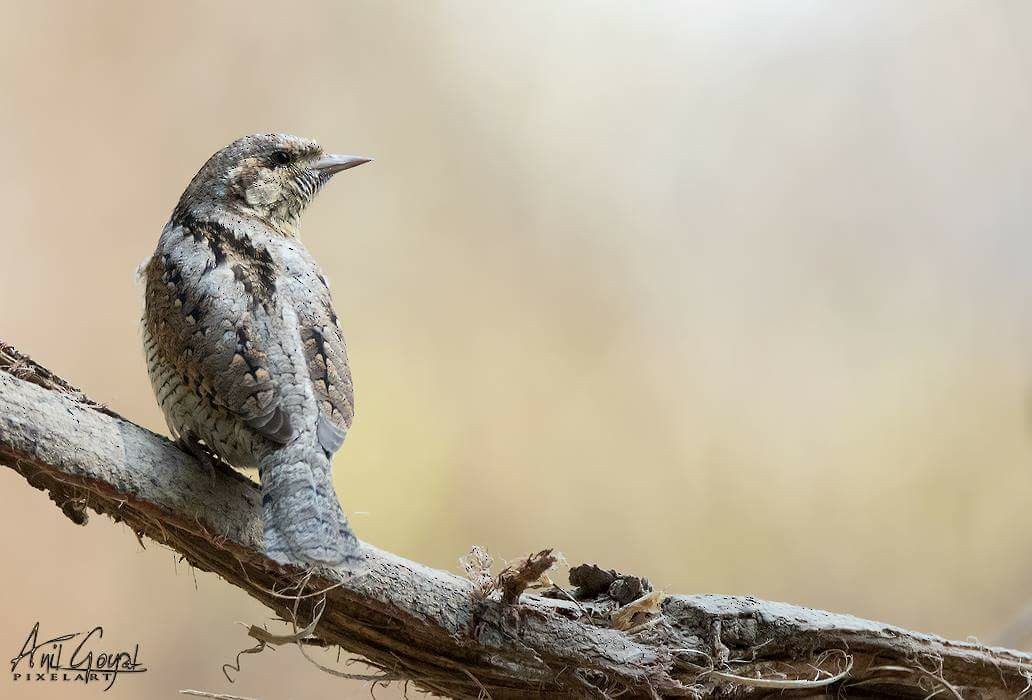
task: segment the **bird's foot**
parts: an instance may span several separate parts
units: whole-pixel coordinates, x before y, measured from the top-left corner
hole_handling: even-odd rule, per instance
[[[365,575],[370,569],[364,553],[357,552],[335,562],[313,559],[303,555],[283,549],[274,545],[270,548],[269,533],[266,533],[266,555],[277,564],[284,567],[293,567],[322,579],[337,583],[341,583]],[[275,542],[278,535],[273,535]]]
[[[196,459],[205,467],[209,474],[210,479],[214,483],[217,473],[227,467],[221,459],[214,451],[191,434],[186,434],[180,436],[176,441],[177,445]]]

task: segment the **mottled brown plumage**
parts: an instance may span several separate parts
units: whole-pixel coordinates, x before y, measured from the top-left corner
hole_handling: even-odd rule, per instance
[[[214,155],[191,181],[162,233],[156,251],[142,269],[146,290],[143,339],[151,381],[172,433],[186,446],[196,450],[199,441],[235,466],[258,466],[262,483],[266,541],[270,557],[282,562],[329,565],[355,570],[361,563],[358,545],[343,516],[330,480],[330,458],[341,445],[353,415],[353,393],[345,346],[326,280],[298,237],[299,218],[307,205],[331,175],[368,159],[325,155],[315,142],[288,135],[269,134],[244,137]]]

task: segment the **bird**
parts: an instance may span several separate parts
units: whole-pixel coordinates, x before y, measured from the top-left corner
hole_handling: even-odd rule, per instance
[[[337,498],[331,476],[331,460],[345,439],[354,414],[354,393],[344,337],[332,302],[328,280],[300,239],[300,217],[319,191],[335,174],[368,162],[370,158],[326,153],[314,140],[288,134],[253,134],[238,139],[211,156],[190,181],[162,230],[155,251],[139,269],[145,287],[142,338],[150,382],[176,444],[213,467],[218,459],[238,468],[258,468],[265,553],[276,564],[332,569],[348,576],[364,573],[365,557]]]

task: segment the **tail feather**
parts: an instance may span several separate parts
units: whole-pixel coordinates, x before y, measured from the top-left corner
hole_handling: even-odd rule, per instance
[[[261,461],[260,472],[264,521],[264,535],[267,555],[278,563],[325,566],[355,574],[364,570],[364,558],[358,541],[348,524],[333,488],[329,460],[321,450],[304,451],[296,443],[272,452]]]

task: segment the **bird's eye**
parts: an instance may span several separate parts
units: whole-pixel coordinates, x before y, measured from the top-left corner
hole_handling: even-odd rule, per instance
[[[273,152],[272,157],[273,162],[278,165],[285,165],[289,164],[290,160],[290,155],[285,151],[280,150]]]

